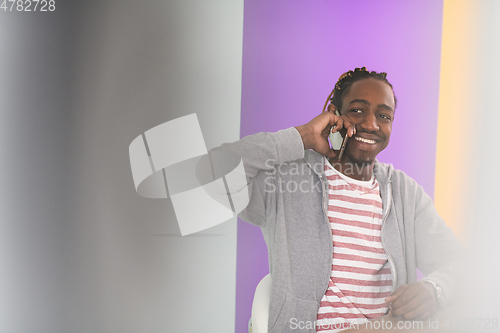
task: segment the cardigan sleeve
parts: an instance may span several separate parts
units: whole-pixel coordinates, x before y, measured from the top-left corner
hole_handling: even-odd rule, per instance
[[[248,205],[238,214],[242,219],[250,223],[264,227],[266,222],[266,211],[274,200],[276,187],[275,182],[276,166],[285,162],[299,159],[304,157],[304,149],[302,140],[298,131],[294,127],[271,133],[267,132],[259,133],[245,137],[238,141],[231,143],[226,143],[209,151],[208,156],[198,162],[196,174],[199,180],[206,183],[207,179],[220,177],[225,174],[242,160],[246,182],[239,182],[236,187],[230,190],[233,201],[239,196],[248,200]],[[212,197],[216,199],[221,193],[211,193]]]
[[[417,266],[426,276],[423,280],[431,280],[438,284],[442,289],[445,297],[445,302],[455,301],[460,293],[460,281],[464,278],[465,252],[465,248],[445,222],[439,215],[431,198],[426,194],[421,186],[416,185],[415,218],[414,226],[415,231]]]

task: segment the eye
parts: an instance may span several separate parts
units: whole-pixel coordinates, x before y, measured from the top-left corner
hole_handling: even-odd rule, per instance
[[[364,112],[360,109],[351,109],[350,112],[357,113],[359,113],[357,114]]]
[[[384,119],[389,120],[389,121],[393,119],[388,115],[384,114],[381,114],[380,117]]]

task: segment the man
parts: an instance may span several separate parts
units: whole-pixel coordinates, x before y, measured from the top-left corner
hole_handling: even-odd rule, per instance
[[[261,226],[268,248],[272,287],[268,324],[269,332],[332,332],[351,327],[366,320],[379,318],[389,313],[391,317],[407,319],[427,319],[440,307],[457,297],[457,277],[463,250],[460,243],[438,215],[429,196],[410,178],[403,173],[377,161],[375,156],[388,146],[395,114],[396,100],[385,73],[368,72],[364,67],[343,74],[336,85],[329,109],[313,119],[307,124],[273,133],[260,133],[246,137],[237,142],[223,145],[220,149],[236,152],[243,158],[251,202],[239,216],[246,221]],[[342,160],[338,159],[339,152],[331,149],[328,140],[329,133],[337,131],[349,136]],[[416,283],[416,268],[420,269],[427,277]]]

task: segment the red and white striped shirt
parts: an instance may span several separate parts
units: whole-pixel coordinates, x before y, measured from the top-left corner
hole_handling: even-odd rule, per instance
[[[331,225],[333,245],[332,271],[328,288],[322,299],[318,313],[316,326],[317,332],[335,332],[383,315],[388,311],[388,304],[383,300],[390,295],[393,289],[392,277],[388,258],[381,243],[382,205],[378,183],[374,177],[369,181],[361,181],[350,178],[335,170],[327,160],[325,164],[325,174],[328,178],[329,188],[329,200],[328,217]]]

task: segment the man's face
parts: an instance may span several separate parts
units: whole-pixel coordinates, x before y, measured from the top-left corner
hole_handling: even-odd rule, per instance
[[[395,102],[393,93],[391,87],[387,84],[377,79],[370,78],[357,81],[353,83],[348,93],[343,99],[342,104],[341,114],[349,118],[356,128],[356,133],[353,137],[349,138],[342,161],[343,163],[349,162],[357,164],[372,163],[377,155],[388,145],[392,129],[392,124],[394,117]]]

